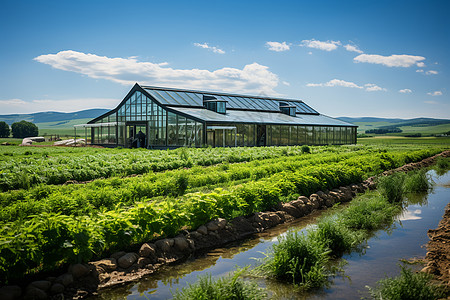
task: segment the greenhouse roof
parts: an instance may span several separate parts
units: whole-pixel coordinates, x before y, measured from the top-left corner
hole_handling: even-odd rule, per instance
[[[145,86],[141,86],[145,91],[163,105],[168,106],[195,107],[203,107],[203,96],[209,96],[213,97],[219,101],[227,101],[227,109],[243,110],[272,111],[279,112],[280,103],[296,107],[296,112],[302,114],[318,114],[318,112],[313,109],[302,101],[298,100],[269,97],[250,96],[224,93],[202,91],[186,90],[166,88]]]
[[[171,107],[171,110],[175,110],[177,112],[191,117],[200,120],[210,123],[257,123],[262,124],[295,125],[303,125],[307,126],[311,125],[336,126],[352,126],[356,127],[356,125],[352,124],[320,114],[316,115],[309,114],[297,115],[294,117],[279,112],[275,113],[271,112],[249,111],[237,110],[227,110],[227,114],[221,114],[208,110],[200,108]]]

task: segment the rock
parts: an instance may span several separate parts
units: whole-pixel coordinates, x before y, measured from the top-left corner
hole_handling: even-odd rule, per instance
[[[296,207],[289,203],[284,203],[281,210],[296,218],[303,216],[299,210]]]
[[[124,269],[126,269],[133,265],[137,260],[139,256],[135,253],[126,253],[126,254],[119,258],[118,261],[118,266]]]
[[[88,267],[82,264],[74,264],[69,267],[69,273],[71,273],[74,278],[75,279],[79,279],[77,278],[83,277],[89,274],[90,271]]]
[[[117,263],[116,259],[112,258],[107,258],[97,261],[89,263],[93,265],[97,268],[97,271],[99,267],[100,268],[107,272],[111,272],[115,270],[117,267]],[[98,273],[102,273],[104,272],[100,272]]]
[[[319,199],[318,195],[314,194],[312,194],[310,198],[310,202],[312,206],[313,209],[319,209],[321,205],[321,201]]]
[[[200,239],[203,235],[196,231],[192,231],[194,232],[190,232],[187,236],[189,238],[196,239]]]
[[[170,243],[168,239],[162,239],[164,240],[159,240],[155,242],[156,247],[161,250],[161,251],[166,253],[169,252],[170,252],[171,247]]]
[[[44,291],[48,291],[52,285],[50,281],[42,280],[38,280],[40,281],[33,281],[31,284],[31,285]]]
[[[52,285],[50,289],[50,293],[53,295],[62,293],[62,291],[63,293],[65,288],[64,285],[57,283],[56,283]]]
[[[227,220],[223,218],[218,218],[217,220],[217,224],[219,228],[219,230],[225,228],[225,227],[227,224]]]
[[[127,253],[123,251],[118,251],[120,252],[117,252],[111,255],[111,258],[113,258],[117,260],[121,257],[125,255]]]
[[[64,273],[66,274],[60,275],[60,276],[56,278],[55,283],[59,283],[65,286],[66,287],[73,283],[74,280],[72,275],[68,273]]]
[[[174,239],[168,239],[168,242],[171,248],[172,247],[174,246]]]
[[[197,232],[201,234],[206,235],[208,230],[206,226],[202,225],[197,229]]]
[[[152,260],[146,257],[139,257],[137,261],[137,266],[138,264],[139,268],[145,268],[147,265],[152,264]]]
[[[24,298],[24,299],[29,300],[27,299],[39,300],[43,300],[48,299],[48,296],[46,292],[38,288],[33,286],[29,286],[26,291]]]
[[[218,225],[216,224],[215,220],[208,222],[206,225],[207,230],[210,231],[215,231],[219,229]]]
[[[255,230],[252,226],[250,221],[244,217],[240,216],[242,217],[237,217],[232,220],[230,222],[238,234],[240,238],[241,238],[247,235],[251,234],[255,232]]]
[[[181,252],[184,251],[189,250],[189,245],[186,239],[187,238],[182,237],[178,237],[174,239],[174,246],[177,250]]]
[[[0,299],[9,300],[14,300],[18,298],[22,295],[22,290],[19,286],[15,285],[11,286],[4,286],[0,288]]]
[[[304,196],[299,196],[297,200],[299,201],[303,201],[304,205],[305,204],[310,200],[308,198]]]
[[[146,257],[155,256],[156,252],[156,246],[153,244],[144,243],[141,247],[139,251],[139,255],[143,257]]]

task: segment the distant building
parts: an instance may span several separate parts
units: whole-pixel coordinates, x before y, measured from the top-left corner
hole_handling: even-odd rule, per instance
[[[250,96],[222,93],[143,86],[136,84],[116,108],[76,128],[85,128],[85,132],[91,144],[113,147],[117,146],[154,148],[197,147],[208,145],[215,147],[254,146],[296,145],[307,144],[311,145],[344,144],[356,143],[356,130],[358,126],[320,114],[302,101],[269,97]]]

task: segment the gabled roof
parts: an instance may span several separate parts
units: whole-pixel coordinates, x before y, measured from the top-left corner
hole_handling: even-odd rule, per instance
[[[141,86],[145,91],[163,105],[171,107],[203,107],[203,96],[212,96],[218,100],[227,102],[227,109],[236,110],[268,111],[279,112],[280,103],[286,104],[289,106],[295,106],[297,113],[304,114],[320,114],[301,100],[286,99],[270,97],[249,96],[216,92],[189,90],[178,89],[147,86]]]

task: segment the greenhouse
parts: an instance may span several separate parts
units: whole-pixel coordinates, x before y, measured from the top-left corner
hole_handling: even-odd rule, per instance
[[[146,86],[136,84],[116,108],[92,120],[88,124],[76,125],[76,129],[83,131],[91,144],[112,147],[139,147],[159,149],[182,147],[200,147],[204,146],[221,147],[252,146],[303,145],[351,144],[356,143],[356,126],[321,114],[300,100],[253,96]]]

